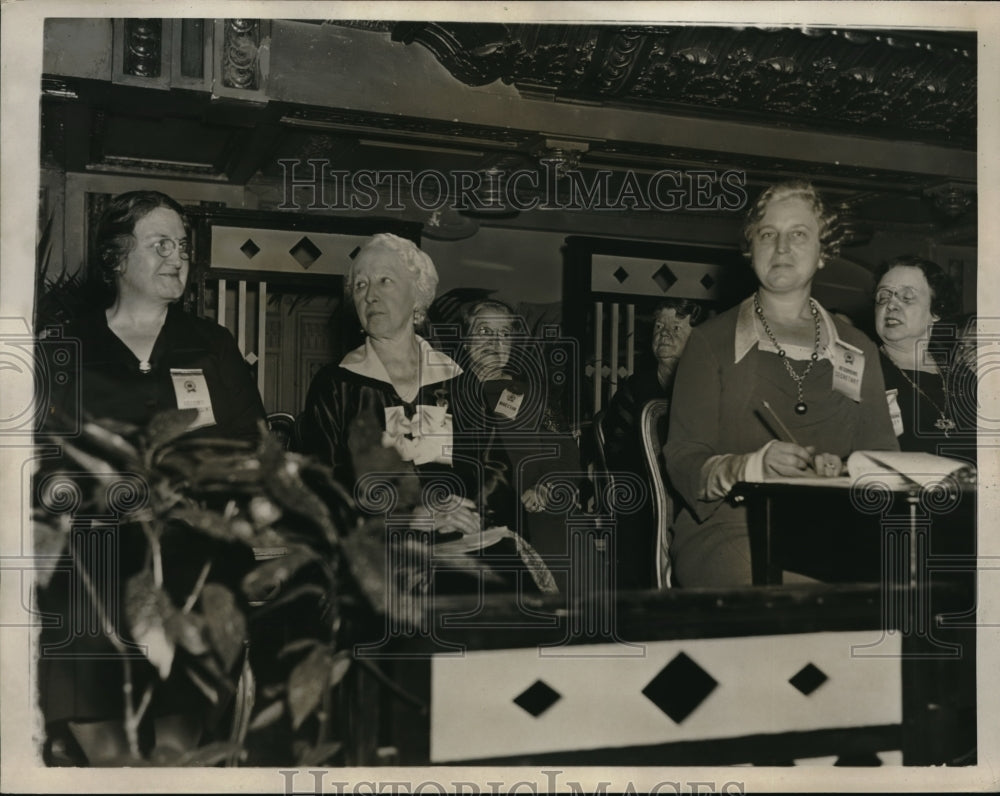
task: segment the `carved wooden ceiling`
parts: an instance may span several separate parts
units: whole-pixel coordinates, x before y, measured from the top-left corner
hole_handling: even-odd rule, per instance
[[[975,241],[974,159],[977,121],[976,34],[838,29],[676,26],[528,25],[350,21],[215,20],[216,62],[212,65],[211,35],[197,40],[195,21],[114,21],[127,55],[133,38],[160,61],[135,72],[107,77],[48,71],[43,82],[42,161],[67,170],[168,176],[248,185],[267,205],[281,180],[280,159],[326,159],[332,169],[538,169],[541,158],[561,157],[564,166],[589,174],[610,169],[615,191],[626,173],[670,169],[740,169],[751,188],[789,176],[808,176],[864,222],[928,225],[956,240]],[[429,100],[405,111],[366,86],[384,58],[392,56],[411,82],[398,90]],[[458,88],[481,104],[493,95],[531,108],[513,120],[456,105],[432,113],[433,100]],[[690,134],[682,146],[656,130],[657,124],[676,125],[680,118],[736,131],[704,143]],[[741,129],[763,138],[797,135],[798,149],[790,155],[771,143],[756,155],[738,135]],[[336,73],[329,98],[305,102],[294,92],[296,80],[312,92]],[[849,163],[811,140],[838,143],[841,152],[867,147],[866,156]],[[646,213],[640,235],[658,235],[655,214]],[[590,232],[592,222],[579,214],[568,223]],[[558,115],[567,108],[578,109],[579,124]],[[249,80],[232,82],[234,63]],[[622,117],[641,120],[627,132]],[[169,63],[171,45],[181,64]],[[259,56],[267,50],[270,75]],[[197,67],[200,43],[206,56]]]
[[[695,114],[735,115],[792,127],[818,127],[907,139],[935,141],[974,148],[976,128],[976,37],[974,33],[916,33],[852,29],[664,26],[537,25],[400,23],[391,26],[392,39],[428,48],[453,76],[472,87],[500,80],[527,94],[539,94],[562,100],[630,104]]]

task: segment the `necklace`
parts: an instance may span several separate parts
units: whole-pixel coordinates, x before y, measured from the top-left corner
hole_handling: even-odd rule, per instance
[[[914,390],[927,400],[938,413],[938,418],[934,423],[935,428],[943,432],[945,436],[949,436],[948,432],[956,430],[956,423],[949,416],[949,393],[947,388],[946,379],[942,376],[942,390],[944,397],[944,409],[940,406],[922,389],[911,379],[904,369],[894,363],[893,364]],[[883,346],[882,351],[889,357]]]
[[[778,351],[779,356],[786,370],[796,384],[797,390],[797,402],[794,407],[796,414],[805,415],[809,408],[803,399],[803,383],[806,378],[819,358],[820,340],[821,333],[818,309],[814,301],[810,298],[810,310],[814,324],[815,333],[814,340],[814,349],[810,357],[810,361],[801,375],[797,373],[790,363],[783,348],[779,344],[769,326],[759,301],[758,294],[754,293],[754,308],[770,341]]]

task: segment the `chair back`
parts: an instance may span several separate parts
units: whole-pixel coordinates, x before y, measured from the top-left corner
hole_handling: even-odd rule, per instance
[[[643,456],[653,495],[655,522],[655,552],[657,585],[660,589],[671,587],[671,568],[669,552],[669,532],[673,516],[673,502],[668,490],[663,453],[669,416],[667,399],[653,399],[645,404],[640,414],[640,427]]]
[[[292,414],[285,412],[274,412],[267,415],[266,419],[269,430],[281,443],[285,450],[289,449],[291,440],[293,436],[295,427],[295,418]]]
[[[613,478],[608,465],[604,421],[606,417],[606,409],[601,409],[592,418],[592,431],[594,452],[595,498],[599,508],[603,508],[604,495],[612,494],[614,489]]]

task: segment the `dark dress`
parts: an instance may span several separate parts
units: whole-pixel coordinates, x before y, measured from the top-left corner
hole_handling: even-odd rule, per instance
[[[514,372],[506,373],[499,379],[482,381],[469,369],[455,381],[455,450],[464,454],[472,466],[464,470],[463,477],[475,479],[469,484],[469,491],[478,496],[483,506],[487,525],[504,525],[520,534],[544,557],[562,557],[568,553],[565,516],[575,502],[562,500],[568,493],[562,490],[575,488],[579,479],[579,449],[571,435],[554,430],[547,419],[551,414],[545,385]],[[554,497],[552,510],[528,513],[521,500],[523,493],[547,477],[551,477],[561,492]]]
[[[251,439],[259,435],[258,421],[264,421],[264,409],[251,373],[229,332],[211,321],[188,316],[178,305],[172,305],[150,356],[150,373],[141,373],[138,359],[107,326],[104,311],[87,312],[66,327],[63,338],[79,340],[80,366],[76,376],[53,395],[53,409],[65,409],[60,402],[80,400],[84,415],[96,420],[106,418],[143,426],[159,411],[178,407],[171,370],[202,371],[216,422],[188,433]],[[95,610],[68,556],[60,564],[47,587],[38,590],[39,609],[53,618],[42,630],[39,675],[41,704],[47,723],[122,719],[122,660],[97,623]],[[130,641],[123,630],[125,581],[141,569],[149,550],[139,527],[120,525],[113,516],[73,531],[71,538],[79,564],[85,567],[102,597],[123,641]],[[163,546],[164,582],[177,588],[174,601],[183,600],[208,556],[214,561],[210,579],[232,585],[232,580],[253,563],[249,552],[191,534]],[[179,713],[207,706],[207,702],[176,667],[164,686],[158,687],[149,715]],[[145,684],[159,677],[133,645],[132,664],[134,699],[142,695]],[[45,430],[58,436],[60,414],[51,414],[52,421]],[[70,462],[67,469],[79,469]]]
[[[944,379],[939,373],[909,370],[904,373],[884,352],[879,352],[890,409],[898,435],[900,450],[928,453],[966,459],[974,463],[976,450],[974,378],[968,378],[969,374],[954,370],[949,373],[949,388],[946,394]],[[942,428],[941,412],[954,424],[954,428]],[[898,408],[898,415],[893,408],[893,400]],[[914,385],[926,394],[921,395]]]

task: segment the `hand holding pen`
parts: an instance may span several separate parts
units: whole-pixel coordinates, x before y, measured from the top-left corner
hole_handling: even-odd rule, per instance
[[[843,469],[843,463],[837,455],[828,453],[815,453],[815,446],[802,446],[766,400],[761,402],[768,415],[767,419],[758,412],[758,415],[778,441],[770,445],[764,455],[763,464],[765,475],[778,476],[808,476],[817,475],[825,477],[839,476]]]

